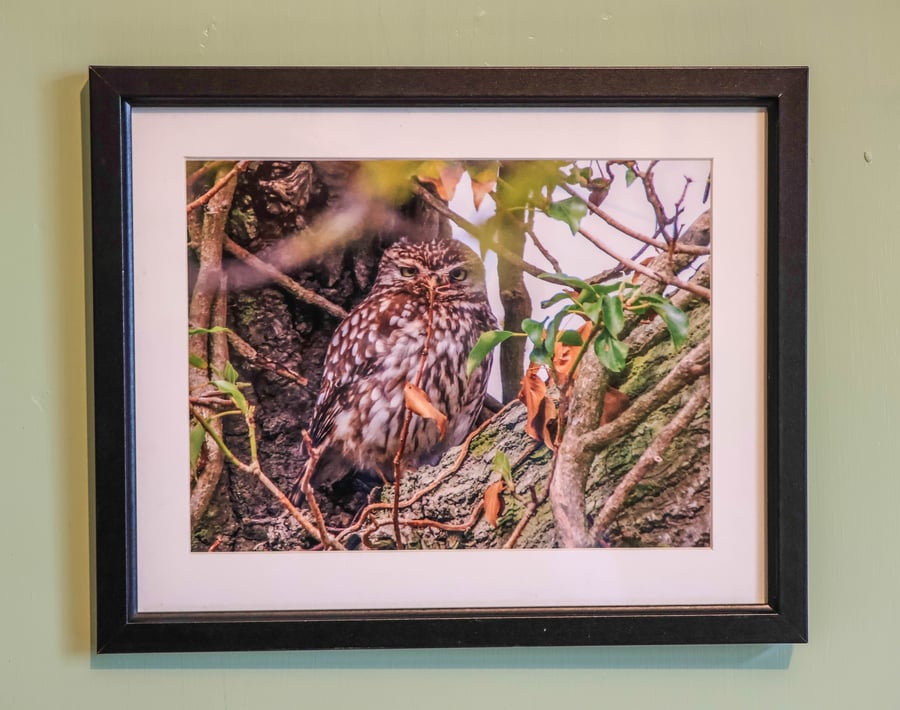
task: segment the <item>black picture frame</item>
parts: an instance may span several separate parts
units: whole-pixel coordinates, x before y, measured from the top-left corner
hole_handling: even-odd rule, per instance
[[[90,258],[92,299],[88,321],[92,335],[94,556],[96,649],[97,653],[347,648],[382,647],[539,646],[642,644],[801,643],[807,640],[806,398],[807,68],[484,68],[102,67],[90,68],[91,210]],[[660,607],[422,609],[284,612],[138,613],[136,607],[134,348],[130,114],[133,107],[296,107],[300,106],[349,107],[431,106],[618,107],[758,107],[767,113],[766,298],[766,421],[765,428],[766,490],[766,604]]]

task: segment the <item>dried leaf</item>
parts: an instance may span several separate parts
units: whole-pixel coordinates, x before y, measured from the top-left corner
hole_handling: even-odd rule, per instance
[[[560,383],[564,383],[569,378],[571,370],[577,357],[579,351],[586,345],[592,329],[593,324],[589,322],[585,322],[577,331],[580,337],[582,344],[578,345],[573,345],[567,344],[562,341],[562,334],[575,331],[563,331],[556,343],[554,348],[553,361],[553,366]]]
[[[407,382],[404,387],[404,396],[406,407],[413,412],[426,419],[434,420],[439,430],[442,440],[446,434],[447,423],[448,421],[447,416],[434,407],[425,391],[413,383]]]
[[[476,210],[480,209],[480,205],[482,204],[484,197],[491,193],[496,189],[497,183],[496,179],[488,182],[478,182],[473,179],[472,181],[473,203]]]
[[[623,412],[627,409],[630,403],[628,396],[615,388],[609,387],[604,394],[604,403],[600,423],[601,426],[614,420]]]
[[[496,528],[498,519],[503,507],[503,501],[501,495],[505,487],[505,482],[501,479],[487,486],[484,492],[484,511],[485,517],[491,526]]]
[[[424,162],[418,167],[416,175],[420,182],[430,184],[434,186],[439,197],[447,202],[453,200],[458,183],[465,171],[463,165],[456,161],[433,160]]]
[[[525,427],[526,433],[549,448],[555,450],[554,441],[557,413],[556,405],[546,394],[547,389],[546,384],[539,375],[540,367],[532,364],[525,373],[518,397],[525,404],[527,412],[527,419]]]

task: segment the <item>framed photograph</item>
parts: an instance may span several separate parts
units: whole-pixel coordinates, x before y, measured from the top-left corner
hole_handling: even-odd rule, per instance
[[[90,76],[93,449],[96,645],[98,653],[329,648],[806,642],[806,226],[807,70],[803,68],[303,68],[93,67]]]

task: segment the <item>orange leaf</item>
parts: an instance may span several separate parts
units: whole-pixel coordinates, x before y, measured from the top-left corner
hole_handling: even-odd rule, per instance
[[[529,436],[543,443],[549,448],[554,449],[553,439],[557,412],[554,402],[546,396],[546,384],[539,375],[540,366],[531,364],[523,377],[522,386],[517,398],[525,403],[527,414],[525,429]]]
[[[468,165],[468,171],[470,176],[473,195],[473,201],[476,211],[479,209],[484,197],[492,192],[496,189],[500,166],[499,161],[491,161],[486,163],[478,162],[470,162]]]
[[[487,520],[492,527],[496,528],[498,517],[502,510],[503,506],[503,501],[501,495],[505,486],[504,480],[499,480],[487,486],[484,492],[484,513]]]
[[[609,387],[604,394],[604,403],[600,423],[601,426],[614,420],[629,406],[630,402],[628,396],[615,388]]]
[[[413,383],[407,382],[404,387],[404,399],[407,408],[416,414],[426,419],[434,420],[439,430],[441,438],[445,437],[448,419],[446,415],[434,407],[425,391]]]
[[[424,161],[417,169],[416,176],[420,182],[430,184],[434,186],[439,197],[447,202],[453,199],[459,181],[465,171],[464,167],[457,161],[450,162],[441,160]]]
[[[582,347],[585,347],[593,326],[591,322],[586,322],[578,330],[584,344],[582,346],[566,345],[558,341],[554,346],[553,361],[552,359],[554,369],[559,379],[560,384],[564,383],[568,378],[578,353]]]
[[[484,183],[472,180],[473,201],[476,211],[479,209],[484,197],[493,192],[496,188],[497,184],[496,180]]]
[[[444,166],[440,171],[441,184],[438,188],[439,195],[447,202],[451,201],[454,197],[457,186],[465,170],[463,166],[455,163],[451,163]]]

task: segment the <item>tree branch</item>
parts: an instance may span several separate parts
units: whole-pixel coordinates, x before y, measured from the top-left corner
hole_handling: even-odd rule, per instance
[[[246,168],[248,161],[240,161],[229,171],[222,177],[205,193],[186,205],[186,211],[190,212],[198,207],[204,205],[208,202],[235,177]],[[232,186],[231,190],[233,194],[234,189]]]
[[[536,278],[547,273],[545,269],[540,268],[526,261],[499,243],[483,228],[470,222],[458,214],[420,185],[413,185],[413,192],[431,207],[452,221],[459,227],[477,239],[486,248],[493,250],[499,258],[507,262],[511,265]],[[549,275],[541,279],[559,285],[567,285],[564,281],[558,280]]]
[[[602,219],[609,225],[618,231],[638,241],[666,252],[669,247],[665,242],[654,239],[628,227],[614,218],[610,214],[594,205],[584,198],[570,185],[564,183],[559,186],[569,194],[583,202],[591,212]],[[686,244],[676,244],[674,252],[695,255],[706,255],[710,253],[709,247],[700,245]]]
[[[275,267],[256,256],[226,237],[223,245],[227,251],[254,269],[264,274],[300,300],[319,307],[338,318],[342,320],[347,317],[347,311],[315,292],[302,286]]]
[[[622,509],[628,496],[635,487],[654,466],[663,462],[662,455],[675,439],[690,423],[698,412],[709,400],[710,390],[709,378],[705,376],[699,379],[691,397],[667,425],[662,428],[631,469],[622,479],[596,516],[589,534],[596,546],[602,544],[606,530]]]
[[[251,465],[246,464],[235,456],[227,446],[222,438],[215,432],[207,421],[196,408],[191,407],[191,412],[197,421],[212,438],[225,456],[238,470],[256,477],[279,501],[289,513],[312,537],[321,543],[321,538],[316,526],[307,519],[305,515],[293,505],[287,497],[264,473],[257,462]]]
[[[646,267],[619,253],[607,246],[598,238],[583,228],[579,228],[578,232],[607,254],[634,271],[643,275],[653,280],[680,288],[711,301],[711,290],[701,287],[673,276],[663,274]]]
[[[259,368],[271,371],[302,386],[307,386],[309,382],[306,378],[287,367],[258,352],[253,346],[231,330],[226,333],[229,341],[236,351],[250,364]]]
[[[672,370],[649,391],[637,398],[618,418],[591,432],[579,437],[578,445],[583,449],[594,452],[604,447],[613,441],[631,432],[653,411],[667,401],[685,386],[693,382],[709,370],[710,340],[708,336],[703,341],[682,357]]]

